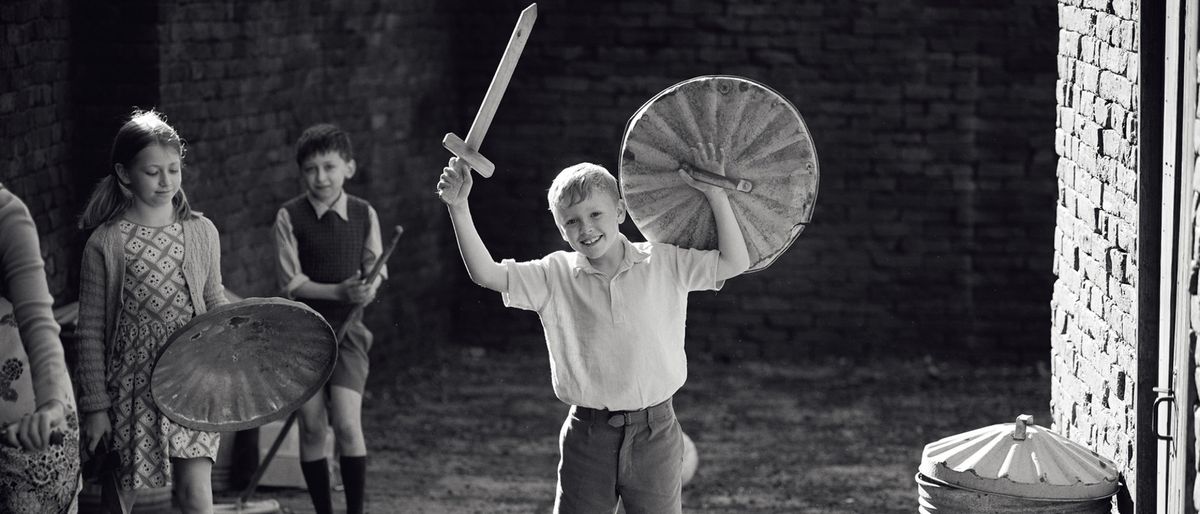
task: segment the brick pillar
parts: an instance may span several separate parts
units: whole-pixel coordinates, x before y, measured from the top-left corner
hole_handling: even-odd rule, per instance
[[[1135,386],[1137,381],[1136,316],[1137,282],[1137,194],[1138,56],[1137,35],[1138,7],[1128,2],[1085,2],[1059,1],[1059,24],[1056,150],[1058,157],[1058,200],[1053,267],[1056,278],[1052,301],[1052,412],[1056,431],[1114,461],[1132,488],[1137,482],[1135,464]]]

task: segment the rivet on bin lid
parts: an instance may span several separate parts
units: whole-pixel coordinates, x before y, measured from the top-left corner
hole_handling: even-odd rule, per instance
[[[920,472],[926,476],[961,488],[1031,499],[1062,500],[1098,499],[1113,495],[1117,492],[1119,474],[1112,462],[1050,430],[1032,423],[1032,416],[1021,414],[1014,423],[997,424],[942,439],[926,445],[922,457]]]

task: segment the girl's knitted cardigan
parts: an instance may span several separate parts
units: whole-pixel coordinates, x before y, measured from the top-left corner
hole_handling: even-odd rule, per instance
[[[123,289],[122,280],[125,269],[123,237],[115,220],[96,228],[86,243],[82,260],[77,338],[79,362],[76,377],[79,387],[78,408],[85,413],[108,409],[111,403],[106,388],[106,363],[114,342],[115,329],[122,304]],[[203,314],[211,307],[227,303],[221,279],[219,234],[210,220],[198,215],[194,218],[182,221],[185,249],[182,272],[189,290],[196,317]]]

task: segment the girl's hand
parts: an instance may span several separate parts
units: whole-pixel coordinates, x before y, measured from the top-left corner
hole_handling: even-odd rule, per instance
[[[454,207],[465,204],[473,184],[473,178],[469,168],[459,165],[457,157],[452,157],[449,161],[448,165],[444,168],[437,185],[437,194],[441,200],[449,206]]]
[[[111,432],[111,423],[108,414],[106,410],[91,412],[86,414],[81,429],[84,447],[89,454],[94,454],[96,448],[100,441],[107,438]]]
[[[724,147],[718,148],[712,143],[702,143],[691,149],[693,156],[693,161],[698,168],[716,175],[725,176],[725,168],[727,157]],[[707,196],[724,190],[720,187],[696,181],[685,171],[681,169],[678,173],[685,183],[691,187],[696,189]]]
[[[55,400],[47,403],[32,414],[27,414],[20,420],[5,427],[2,434],[4,443],[13,447],[18,447],[28,451],[37,451],[44,450],[51,442],[51,435],[66,422],[66,409],[60,401]]]

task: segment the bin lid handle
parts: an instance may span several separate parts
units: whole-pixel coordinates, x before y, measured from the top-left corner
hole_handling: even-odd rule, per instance
[[[1016,419],[1014,423],[1014,429],[1012,437],[1015,440],[1025,440],[1027,437],[1027,427],[1033,423],[1033,415],[1021,414]]]

